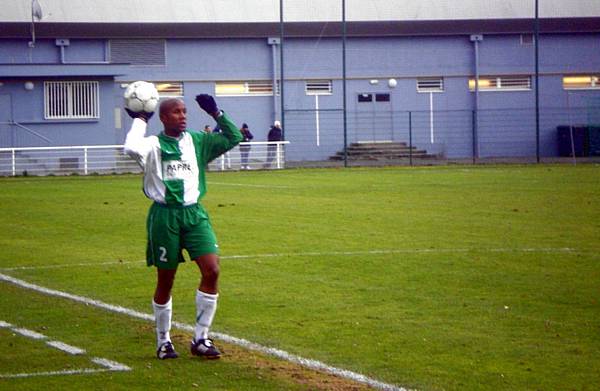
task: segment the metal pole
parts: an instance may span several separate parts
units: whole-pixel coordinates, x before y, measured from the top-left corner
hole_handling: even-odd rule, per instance
[[[474,165],[476,162],[476,122],[477,124],[476,116],[476,112],[474,109],[472,112],[472,143],[473,141],[472,150],[472,161]]]
[[[479,154],[479,144],[478,135],[479,131],[478,126],[479,102],[479,95],[480,85],[479,81],[480,77],[479,72],[479,44],[483,39],[483,35],[479,34],[474,34],[476,35],[471,35],[470,40],[474,43],[475,69],[475,99],[474,106],[473,129],[473,160],[475,163],[475,159]]]
[[[274,114],[273,120],[278,120],[278,104],[276,91],[277,89],[277,72],[278,74],[277,65],[277,46],[274,42],[271,46],[272,54],[272,64],[273,68],[272,77],[272,84],[274,93],[273,94],[273,116]]]
[[[479,103],[479,48],[478,46],[479,42],[477,39],[474,43],[475,47],[475,71],[476,75],[475,82],[475,101],[474,110],[475,116],[474,116],[473,139],[473,157],[475,163],[475,158],[479,155],[478,150],[479,152],[478,143],[479,145],[478,134],[478,125]]]
[[[285,122],[284,97],[284,21],[283,14],[284,16],[283,4],[283,0],[280,0],[280,84],[281,106],[281,113],[282,135],[282,139],[285,140],[285,131],[286,127]],[[276,86],[273,86],[274,90],[276,89]]]
[[[539,1],[535,0],[535,27],[534,25],[535,33],[535,106],[536,140],[536,157],[537,163],[540,163],[540,121],[539,98],[539,5]]]
[[[409,122],[409,159],[410,165],[411,167],[413,165],[412,154],[412,113],[411,111],[408,112],[409,118],[408,116]]]
[[[343,73],[342,77],[343,81],[343,123],[344,145],[344,167],[348,167],[347,156],[347,110],[346,87],[346,31],[345,0],[342,0],[342,67]]]

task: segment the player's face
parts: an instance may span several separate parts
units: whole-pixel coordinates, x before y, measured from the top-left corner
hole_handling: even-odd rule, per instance
[[[177,136],[186,129],[187,125],[186,118],[186,113],[187,115],[185,104],[181,101],[175,101],[165,112],[161,114],[160,118],[164,126],[165,132],[168,135],[173,136]]]

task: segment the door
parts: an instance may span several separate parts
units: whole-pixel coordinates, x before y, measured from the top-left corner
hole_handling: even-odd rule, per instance
[[[358,93],[356,100],[355,133],[357,141],[362,142],[384,142],[393,140],[393,125],[391,95],[385,92],[374,92],[372,93]]]

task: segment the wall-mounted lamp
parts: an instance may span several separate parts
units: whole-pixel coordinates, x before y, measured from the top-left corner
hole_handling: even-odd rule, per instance
[[[34,83],[30,81],[28,81],[24,83],[24,88],[29,91],[33,90],[34,88]]]
[[[395,88],[397,85],[397,80],[393,78],[390,78],[388,81],[388,86],[391,88]]]
[[[379,80],[375,79],[371,79],[369,82],[370,85],[377,85],[379,82]]]
[[[35,21],[41,21],[43,17],[43,14],[41,6],[38,0],[32,0],[31,3],[31,41],[28,42],[28,46],[31,48],[35,47],[36,40],[35,37]]]

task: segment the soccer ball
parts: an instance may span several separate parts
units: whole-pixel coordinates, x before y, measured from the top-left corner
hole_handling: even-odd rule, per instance
[[[136,81],[128,85],[124,93],[125,107],[134,112],[141,112],[143,111],[149,113],[154,112],[157,106],[159,99],[159,94],[154,84],[143,81]]]

